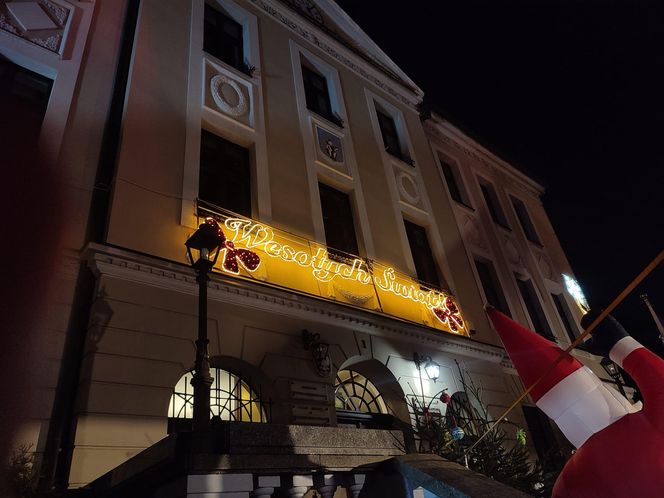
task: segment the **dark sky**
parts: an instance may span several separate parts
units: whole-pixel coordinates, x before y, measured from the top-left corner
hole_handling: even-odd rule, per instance
[[[625,1],[470,0],[389,2],[362,0],[338,0],[339,4],[425,92],[431,107],[513,164],[534,176],[547,187],[543,201],[576,275],[592,304],[606,306],[664,247],[664,151],[662,147],[664,128],[664,6],[663,2]],[[664,267],[660,266],[614,313],[634,336],[662,353],[655,326],[638,294],[644,290],[664,320]]]

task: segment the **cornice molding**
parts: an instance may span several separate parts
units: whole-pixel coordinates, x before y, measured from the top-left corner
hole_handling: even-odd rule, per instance
[[[370,82],[401,103],[416,111],[422,96],[416,92],[408,92],[408,94],[399,91],[374,74],[378,69],[369,69],[370,64],[365,61],[360,62],[360,58],[355,53],[351,58],[341,53],[350,51],[317,27],[304,25],[293,17],[297,15],[285,6],[279,5],[263,0],[248,0],[258,8],[284,26],[321,50],[329,56]],[[403,87],[403,83],[399,84],[395,82],[395,84]]]
[[[478,144],[469,142],[473,141],[446,121],[442,122],[435,120],[427,120],[424,124],[425,131],[429,137],[454,147],[465,155],[485,165],[497,177],[502,179],[510,185],[538,199],[544,192],[544,188],[534,180],[488,150]]]
[[[374,335],[391,336],[403,341],[416,342],[424,346],[445,352],[478,359],[498,364],[505,359],[505,352],[502,348],[403,322],[397,319],[344,305],[237,278],[214,273],[211,277],[208,290],[209,299],[248,308],[257,309],[283,315],[324,322],[333,325]],[[198,289],[195,273],[189,266],[163,260],[124,249],[91,243],[86,248],[82,256],[97,278],[105,275],[133,282],[191,295],[197,295]]]

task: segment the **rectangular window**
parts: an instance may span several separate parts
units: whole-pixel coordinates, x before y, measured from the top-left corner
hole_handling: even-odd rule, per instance
[[[511,315],[506,299],[499,281],[494,267],[492,263],[488,261],[477,259],[474,260],[476,269],[478,273],[487,302],[494,307],[508,316],[512,316]]]
[[[494,222],[504,227],[509,228],[506,217],[502,208],[496,192],[494,186],[490,183],[482,179],[479,180],[481,190],[491,217]]]
[[[210,203],[246,217],[251,217],[251,188],[250,157],[249,150],[202,129],[201,138],[200,171],[199,178],[199,199]]]
[[[469,206],[469,204],[466,192],[463,186],[463,182],[457,167],[442,159],[440,159],[442,168],[446,183],[450,192],[450,194],[453,200],[466,206]]]
[[[432,253],[425,228],[404,219],[407,236],[415,266],[418,279],[424,282],[440,288],[440,281],[435,260]]]
[[[37,139],[39,134],[50,96],[53,80],[40,75],[15,64],[0,55],[0,107],[3,111],[3,119],[13,122],[13,128],[19,127],[25,134],[22,138],[29,139]]]
[[[412,160],[404,150],[399,135],[394,117],[387,113],[377,108],[376,109],[376,113],[385,151],[391,155],[412,166],[414,165]]]
[[[348,259],[348,254],[355,256],[359,254],[353,218],[353,212],[351,202],[348,195],[325,184],[319,182],[319,187],[326,242],[328,247],[342,252],[329,251],[330,254],[338,256],[344,259]]]
[[[307,108],[319,115],[334,122],[336,121],[332,111],[328,87],[328,83],[325,77],[305,65],[302,65],[302,72],[304,87]]]
[[[534,286],[530,279],[523,280],[515,275],[519,290],[534,328],[535,332],[548,339],[553,340],[555,339],[544,312]]]
[[[204,51],[231,66],[244,72],[248,72],[244,61],[243,46],[243,26],[225,14],[206,3],[204,10],[204,40],[203,47]]]
[[[575,324],[575,320],[568,307],[562,294],[552,294],[551,295],[556,307],[558,313],[569,338],[572,342],[577,338],[578,330]]]
[[[536,244],[542,245],[525,205],[520,199],[510,196],[516,213],[522,228],[528,240]]]

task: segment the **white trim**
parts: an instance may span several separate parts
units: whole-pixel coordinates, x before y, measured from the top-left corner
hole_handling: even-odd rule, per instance
[[[626,336],[619,340],[611,349],[609,355],[612,360],[621,367],[622,367],[625,359],[630,353],[637,349],[645,347],[640,344],[640,343],[630,336]]]
[[[315,47],[352,71],[356,74],[410,108],[413,112],[417,112],[416,108],[424,93],[417,87],[410,89],[395,81],[340,43],[279,2],[267,0],[248,0],[278,23]]]
[[[581,367],[560,381],[554,386],[537,401],[536,405],[552,418],[571,443],[578,448],[591,436],[628,414],[639,410],[633,406],[613,389],[608,389],[592,371],[586,367]]]
[[[425,124],[428,133],[435,138],[443,142],[451,145],[459,149],[465,154],[469,156],[483,164],[495,173],[499,171],[504,173],[524,190],[530,194],[537,197],[544,193],[544,187],[519,170],[514,167],[466,135],[451,123],[433,112],[431,120],[430,118]]]
[[[272,217],[267,148],[265,129],[260,51],[257,17],[230,0],[214,0],[227,14],[243,26],[243,49],[245,58],[256,68],[252,78],[203,51],[204,8],[205,0],[192,0],[190,36],[185,149],[183,164],[182,194],[180,224],[195,229],[197,222],[195,203],[199,190],[200,148],[201,129],[205,129],[251,150],[251,187],[253,216],[261,221],[270,222]],[[246,123],[205,105],[205,96],[208,90],[208,79],[205,75],[209,68],[237,82],[241,88],[246,89],[249,107]]]
[[[352,134],[348,121],[338,70],[291,39],[289,43],[295,92],[301,133],[304,145],[304,152],[309,190],[309,199],[315,239],[322,244],[326,243],[318,183],[322,182],[349,194],[353,209],[353,218],[359,251],[366,257],[375,259],[375,252],[366,205],[355,156]],[[301,67],[303,58],[317,69],[326,78],[331,107],[344,122],[345,127],[341,128],[319,116],[307,108]],[[340,137],[343,145],[344,164],[349,174],[344,174],[318,159],[319,155],[315,130],[316,125],[329,131]]]
[[[430,247],[441,276],[449,291],[455,294],[455,286],[449,262],[444,250],[441,235],[434,217],[430,201],[420,172],[419,165],[402,110],[365,87],[365,94],[374,138],[382,159],[397,228],[398,237],[406,266],[406,272],[416,276],[416,270],[403,220],[404,218],[425,228]],[[376,111],[376,104],[391,115],[395,122],[402,146],[406,145],[409,156],[414,162],[414,166],[407,165],[387,152],[384,146]],[[397,174],[395,170],[409,175],[414,180],[419,192],[420,206],[415,206],[402,201],[396,181]]]
[[[72,105],[76,98],[76,85],[79,78],[85,49],[87,45],[89,32],[96,3],[90,2],[65,3],[70,12],[61,43],[60,55],[22,38],[0,29],[0,54],[16,64],[53,80],[53,84],[39,135],[39,147],[50,161],[58,161]],[[80,178],[71,177],[66,180],[79,184]]]

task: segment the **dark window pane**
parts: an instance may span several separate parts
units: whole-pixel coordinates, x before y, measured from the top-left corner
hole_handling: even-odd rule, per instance
[[[251,217],[251,198],[249,150],[202,129],[199,186],[199,199],[247,217]]]
[[[242,25],[206,3],[205,5],[204,24],[204,44],[203,48],[205,52],[238,69],[244,70],[243,49],[243,32]]]
[[[435,286],[440,287],[440,282],[436,265],[428,240],[426,229],[409,221],[404,219],[404,222],[409,243],[415,266],[418,279]]]
[[[534,287],[531,280],[522,280],[516,277],[518,287],[534,328],[537,333],[549,339],[554,339],[553,335]]]
[[[566,331],[571,341],[575,340],[578,332],[576,327],[574,325],[574,320],[562,294],[551,294],[557,310]]]
[[[493,266],[490,262],[476,259],[475,264],[484,292],[487,302],[494,307],[508,316],[511,316],[505,297]]]
[[[377,112],[378,121],[385,149],[389,153],[394,156],[401,159],[403,155],[394,119],[390,116],[377,109]]]
[[[302,71],[307,108],[312,111],[327,119],[333,119],[332,112],[328,89],[327,81],[325,77],[317,73],[303,64]]]
[[[534,226],[529,215],[526,207],[524,203],[520,200],[516,198],[511,197],[514,208],[520,223],[528,240],[537,244],[541,245],[541,243]]]
[[[491,217],[494,222],[506,227],[508,226],[506,218],[499,201],[495,190],[492,185],[482,181],[480,181],[481,190]]]
[[[451,196],[455,201],[460,203],[464,203],[458,183],[454,172],[451,165],[445,162],[441,162],[442,167],[445,179]]]
[[[324,184],[319,183],[319,187],[326,240],[328,246],[353,255],[359,254],[354,226],[352,206],[348,195]],[[346,254],[340,254],[341,257],[346,258]]]
[[[47,107],[53,82],[52,80],[17,65],[0,55],[0,107],[3,111],[2,125],[1,129],[11,124],[13,131],[30,143],[38,138],[42,123]]]

